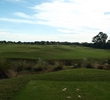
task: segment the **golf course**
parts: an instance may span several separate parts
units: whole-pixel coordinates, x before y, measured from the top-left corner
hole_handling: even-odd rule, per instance
[[[82,46],[66,45],[21,45],[15,44],[11,45],[7,44],[9,45],[0,45],[0,58],[2,58],[0,62],[1,73],[3,71],[4,71],[8,70],[7,67],[3,70],[3,66],[8,66],[8,65],[5,60],[10,60],[8,61],[14,62],[14,64],[11,68],[15,71],[15,73],[18,73],[17,76],[0,80],[0,100],[110,100],[110,69],[109,71],[110,63],[110,50],[98,49],[91,48]],[[35,66],[39,67],[37,66],[43,67],[45,63],[45,65],[44,69],[39,71],[34,69],[34,65],[30,66],[33,67],[27,71],[26,66],[29,65],[29,61],[38,63],[40,63]],[[66,61],[68,60],[72,62],[70,65],[64,64],[63,65],[61,61]],[[19,65],[17,68],[25,67],[23,69],[18,71],[18,68],[16,71],[13,69],[17,66],[14,65]],[[50,65],[50,62],[49,64],[43,62],[50,61],[54,61],[58,63],[57,64],[55,63]],[[25,62],[25,66],[17,63],[21,61],[21,60],[25,61],[22,64]],[[75,67],[76,63],[73,62],[77,60],[77,68]],[[101,68],[97,67],[93,67],[96,66],[104,66]],[[56,70],[56,65],[59,69]],[[29,73],[27,74],[20,74],[22,73]],[[80,67],[78,67],[78,66],[80,62]],[[37,71],[35,72],[33,74],[33,71]],[[55,68],[53,67],[51,66],[55,66]],[[85,63],[88,62],[90,63]],[[60,69],[59,67],[60,64]]]

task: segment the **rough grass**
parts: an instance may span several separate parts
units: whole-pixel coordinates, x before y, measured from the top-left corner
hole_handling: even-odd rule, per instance
[[[82,47],[67,46],[63,45],[0,45],[0,57],[7,58],[19,58],[34,59],[40,59],[38,58],[45,59],[75,59],[90,58],[108,58],[110,57],[109,52],[110,54],[110,50],[93,49],[92,48]]]
[[[79,99],[86,100],[110,100],[110,71],[105,70],[89,69],[75,69],[71,70],[67,70],[56,72],[46,73],[44,74],[30,75],[14,78],[9,79],[0,81],[0,100],[31,100],[28,98],[31,98],[33,100],[68,100],[70,95],[72,100],[81,100]],[[62,91],[65,87],[66,89],[66,91]],[[80,97],[81,95],[81,99]]]

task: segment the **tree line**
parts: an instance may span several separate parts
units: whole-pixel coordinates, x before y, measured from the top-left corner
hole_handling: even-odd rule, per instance
[[[64,41],[66,42],[54,41],[39,41],[29,42],[25,42],[17,41],[19,42],[12,41],[8,41],[2,40],[4,41],[0,41],[0,44],[31,44],[35,45],[33,44],[37,45],[35,44],[40,45],[80,45],[80,43],[78,42],[70,42]]]
[[[95,48],[104,49],[110,49],[110,40],[107,41],[108,35],[105,33],[101,32],[100,31],[97,35],[92,38],[92,42],[91,43],[85,42],[79,43],[81,42],[72,42],[64,41],[66,42],[54,41],[39,41],[29,42],[25,42],[17,41],[19,42],[11,41],[4,41],[6,40],[0,41],[0,44],[24,44],[25,46],[25,44],[40,45],[70,45],[79,46],[83,46]]]

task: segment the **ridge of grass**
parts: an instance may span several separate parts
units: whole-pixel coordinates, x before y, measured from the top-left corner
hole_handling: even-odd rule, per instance
[[[30,81],[22,91],[14,98],[12,99],[15,100],[37,100],[35,99],[40,100],[66,100],[70,99],[75,100],[81,100],[79,99],[84,100],[109,100],[110,98],[110,94],[109,90],[110,88],[107,87],[110,87],[110,82],[85,82],[69,81],[70,82],[63,81],[65,82],[61,81],[45,81],[39,80],[41,81],[37,80],[38,81],[34,80],[32,80],[34,81]]]
[[[15,99],[20,93],[24,93],[23,95],[26,93],[21,91],[27,91],[29,87],[33,87],[34,84],[36,84],[36,86],[42,87],[42,89],[41,93],[45,93],[48,89],[44,91],[42,90],[47,86],[49,89],[49,86],[53,86],[52,87],[56,85],[56,92],[58,88],[62,88],[60,90],[64,88],[70,88],[71,90],[72,84],[75,85],[76,85],[73,89],[73,90],[79,86],[79,88],[82,88],[84,87],[86,88],[86,92],[83,92],[83,88],[81,93],[83,94],[83,93],[85,94],[81,96],[84,96],[84,99],[82,100],[89,100],[87,99],[89,95],[92,96],[94,95],[94,99],[88,99],[91,100],[97,100],[97,98],[100,98],[102,95],[105,100],[109,100],[110,99],[107,95],[110,94],[109,89],[110,91],[110,71],[105,70],[91,69],[75,69],[71,70],[66,70],[55,72],[46,73],[44,74],[28,75],[14,78],[3,80],[0,81],[0,100],[12,100],[12,98],[14,98],[14,100],[18,100],[19,99]],[[67,100],[67,98],[63,99],[60,99],[60,98],[56,100]],[[70,87],[66,87],[66,84],[70,84]],[[33,94],[34,90],[30,95],[31,96],[35,95]],[[40,99],[38,100],[45,100],[45,98],[43,99],[44,98]],[[93,89],[90,92],[89,91],[88,93],[89,89]],[[39,93],[37,89],[36,90],[36,94],[37,92]],[[106,96],[105,94],[107,90],[107,94]],[[41,86],[44,84],[44,87]],[[103,91],[102,93],[99,91]],[[94,93],[95,91],[96,93],[95,95]],[[68,91],[71,92],[72,90]],[[59,85],[63,84],[62,85],[62,86]],[[40,93],[39,95],[41,95],[43,97]],[[100,99],[100,100],[104,100],[102,99]],[[93,88],[88,88],[91,87]],[[71,97],[73,98],[72,95]],[[35,100],[37,99],[32,99]],[[96,98],[95,97],[96,94]],[[107,99],[108,97],[109,99]],[[21,98],[20,100],[22,100]],[[24,98],[23,100],[25,100]],[[78,100],[77,98],[76,100]]]
[[[5,58],[17,58],[21,59],[19,58],[26,59],[39,59],[39,58],[47,60],[58,59],[74,59],[91,58],[108,58],[110,57],[109,52],[110,54],[110,50],[96,49],[85,47],[74,46],[58,45],[0,45],[0,57]]]

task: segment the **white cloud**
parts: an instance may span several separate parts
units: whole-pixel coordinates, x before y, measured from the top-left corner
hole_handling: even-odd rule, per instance
[[[37,23],[32,20],[28,20],[18,19],[4,18],[0,18],[0,21],[5,21],[17,23],[24,23],[31,24],[35,24]]]
[[[27,2],[24,0],[7,0],[5,1],[12,2]]]
[[[1,36],[5,35],[9,35],[9,33],[8,32],[4,32],[0,30],[0,34]]]
[[[88,36],[88,34],[84,35],[80,34],[69,34],[65,33],[67,34],[61,34],[57,35],[53,34],[55,35],[44,35],[43,37],[40,35],[35,35],[34,33],[34,35],[22,33],[18,34],[20,33],[15,33],[13,34],[9,32],[1,32],[0,30],[0,36],[1,34],[0,40],[15,41],[22,41],[22,42],[26,41],[24,42],[28,41],[26,42],[33,41],[64,41],[77,42],[84,42],[84,37],[85,39],[86,37],[89,42],[91,39],[90,35],[91,36],[90,34],[89,37],[90,38],[87,38]],[[79,40],[80,37],[80,41]]]
[[[92,37],[96,35],[99,31],[102,31],[106,33],[110,33],[109,27],[110,25],[110,15],[106,15],[105,12],[110,12],[110,8],[109,3],[110,5],[110,0],[48,0],[52,2],[45,2],[41,4],[39,4],[33,7],[30,9],[35,11],[35,14],[31,15],[27,15],[26,13],[20,12],[16,12],[13,14],[24,19],[3,18],[0,18],[0,21],[5,21],[17,23],[36,24],[40,24],[49,26],[53,26],[59,33],[60,34],[55,34],[49,35],[47,34],[43,36],[36,34],[38,35],[32,35],[21,33],[23,34],[14,34],[8,33],[9,34],[7,37],[5,34],[7,34],[6,32],[1,32],[0,34],[4,34],[7,38],[7,40],[14,40],[27,41],[40,40],[53,41],[51,40],[58,41],[65,41],[84,42],[84,40],[87,41],[91,42]],[[8,0],[8,1],[17,2],[22,2],[22,0]],[[23,0],[24,1],[26,0]]]
[[[93,37],[97,34],[91,32],[89,35],[87,31],[84,33],[79,31],[75,31],[77,32],[73,34],[71,33],[66,33],[66,32],[59,34],[48,34],[41,36],[43,35],[37,34],[28,34],[27,32],[25,33],[14,31],[8,31],[8,30],[6,31],[0,30],[0,37],[1,35],[0,40],[15,41],[23,41],[21,42],[25,41],[29,42],[30,41],[62,41],[77,42],[91,42],[92,38]]]
[[[58,40],[58,36],[54,35],[49,35],[41,36],[40,34],[38,35],[34,34],[22,33],[15,33],[3,31],[0,31],[0,36],[1,34],[0,41],[2,40],[13,41],[20,41],[25,42],[23,41],[27,42],[34,41],[32,42],[37,41],[54,41]]]
[[[30,18],[30,16],[24,13],[20,12],[16,12],[13,14],[19,17],[26,18],[28,18],[26,19]]]
[[[60,28],[65,28],[71,32],[71,30],[79,30],[83,27],[96,28],[98,31],[98,29],[103,30],[108,30],[108,29],[110,25],[110,21],[104,14],[105,11],[108,12],[110,11],[110,5],[109,7],[110,1],[108,0],[82,0],[84,1],[78,0],[67,0],[72,2],[68,2],[65,0],[58,0],[56,1],[43,3],[39,5],[36,5],[36,6],[32,8],[37,11],[37,15],[36,13],[35,16],[38,20],[39,19],[38,23],[41,24],[47,25],[55,27],[59,29]],[[85,30],[86,29],[82,29],[83,33]],[[61,30],[62,29],[58,30],[61,31]]]
[[[63,29],[58,29],[59,32],[68,33],[73,33],[74,31],[75,30]]]
[[[0,41],[6,40],[9,35],[10,37],[10,33],[9,32],[1,31],[0,29]]]
[[[52,2],[48,2],[37,5],[31,9],[34,9],[36,12],[36,14],[32,15],[28,15],[22,12],[15,12],[14,15],[24,18],[28,19],[31,18],[31,20],[21,20],[17,19],[1,18],[0,19],[1,20],[13,22],[30,23],[35,23],[52,26],[58,28],[58,31],[66,32],[61,30],[62,28],[69,32],[71,32],[71,30],[81,30],[85,31],[86,30],[81,28],[83,27],[96,28],[98,31],[98,29],[103,30],[108,30],[108,29],[110,25],[110,16],[108,15],[106,15],[105,17],[104,12],[109,12],[110,7],[109,5],[110,1],[108,0],[83,0],[85,1],[77,0],[52,0]],[[23,1],[21,0],[16,0],[17,1]],[[14,0],[10,0],[10,1],[14,1]]]
[[[63,40],[61,41],[66,40],[72,42],[90,42],[91,44],[92,38],[97,34],[93,33],[89,33],[91,34],[81,32],[77,33],[79,32],[73,34],[69,33],[65,33],[67,34],[63,33],[58,36],[63,37],[61,39]]]

